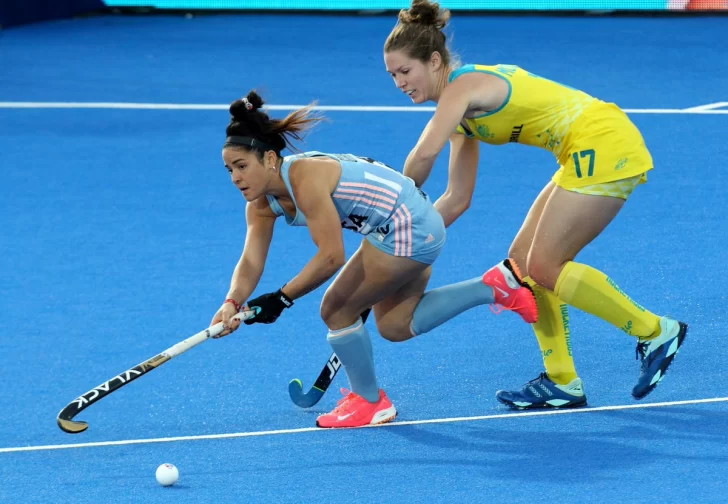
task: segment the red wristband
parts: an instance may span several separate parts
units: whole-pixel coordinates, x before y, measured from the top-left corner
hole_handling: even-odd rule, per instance
[[[229,298],[225,300],[223,304],[228,303],[232,303],[238,312],[240,311],[241,307],[241,305],[237,303],[234,299]]]

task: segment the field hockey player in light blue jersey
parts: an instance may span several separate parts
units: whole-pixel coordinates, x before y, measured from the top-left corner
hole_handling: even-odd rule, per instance
[[[227,328],[221,335],[229,334],[240,325],[230,318],[245,305],[259,308],[259,314],[244,323],[272,323],[299,298],[316,289],[341,270],[324,294],[319,312],[329,330],[327,338],[345,370],[351,387],[332,412],[318,417],[318,427],[356,427],[387,422],[396,417],[396,409],[377,382],[370,338],[359,314],[372,307],[379,333],[387,340],[398,342],[429,331],[473,306],[495,303],[494,288],[498,290],[498,305],[518,313],[529,324],[537,318],[534,295],[523,282],[510,259],[496,265],[482,276],[425,292],[432,266],[445,242],[445,225],[427,196],[407,176],[371,159],[347,154],[308,152],[282,157],[281,152],[321,118],[310,116],[311,106],[300,109],[279,120],[270,118],[262,109],[263,100],[252,91],[246,97],[232,103],[222,156],[232,182],[245,197],[247,232],[243,253],[232,275],[230,290],[211,323],[224,322]],[[248,299],[261,279],[277,217],[284,217],[289,225],[306,226],[318,250],[301,271],[277,291]],[[364,238],[358,250],[346,261],[341,228],[359,232]]]

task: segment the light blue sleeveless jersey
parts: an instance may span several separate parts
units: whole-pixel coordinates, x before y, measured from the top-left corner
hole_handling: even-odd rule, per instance
[[[308,157],[327,157],[338,161],[341,167],[341,177],[331,196],[339,215],[342,228],[353,230],[365,236],[372,245],[391,255],[407,257],[430,265],[439,254],[445,240],[445,228],[441,217],[426,195],[416,187],[411,179],[383,164],[370,159],[347,154],[332,154],[313,151],[285,157],[281,167],[281,176],[296,207],[296,216],[286,214],[274,196],[266,195],[272,211],[279,216],[284,216],[289,225],[306,226],[305,217],[296,204],[289,178],[289,168],[296,160]]]

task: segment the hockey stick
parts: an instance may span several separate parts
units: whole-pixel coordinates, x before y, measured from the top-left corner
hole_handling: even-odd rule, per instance
[[[341,364],[336,354],[332,353],[313,386],[308,392],[303,393],[303,385],[300,379],[296,378],[289,382],[289,394],[293,402],[298,406],[304,408],[310,408],[318,402],[327,390],[340,368]]]
[[[58,426],[67,433],[79,433],[85,431],[88,427],[87,422],[73,421],[74,417],[83,410],[125,385],[193,347],[205,341],[210,338],[218,335],[224,330],[222,321],[176,344],[151,358],[95,387],[70,403],[61,410],[57,417]],[[233,318],[237,320],[245,320],[253,317],[258,311],[248,310],[236,314]]]
[[[312,388],[306,393],[303,392],[303,385],[300,379],[294,379],[289,382],[289,395],[292,401],[298,406],[304,408],[309,408],[315,405],[322,397],[332,382],[341,366],[341,364],[336,353],[332,353],[319,375]],[[370,313],[371,307],[361,314],[362,322],[365,323]]]

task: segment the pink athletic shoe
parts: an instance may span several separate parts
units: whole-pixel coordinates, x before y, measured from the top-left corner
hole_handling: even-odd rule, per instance
[[[521,316],[526,323],[532,324],[538,320],[538,312],[534,295],[530,286],[523,281],[515,261],[506,258],[502,263],[497,264],[485,273],[482,280],[484,284],[492,287],[495,301],[494,305],[502,309],[494,310],[491,304],[491,310],[498,314],[503,309],[513,311]]]
[[[390,401],[383,390],[379,389],[379,398],[377,402],[371,403],[362,397],[342,387],[341,392],[344,397],[338,401],[336,408],[331,412],[318,417],[316,423],[318,427],[327,428],[348,428],[385,423],[394,419],[397,413],[395,408]]]

